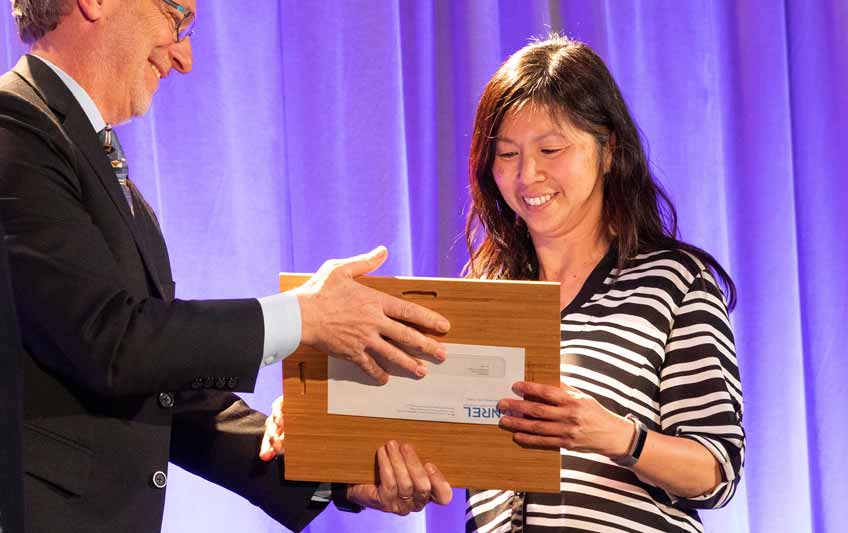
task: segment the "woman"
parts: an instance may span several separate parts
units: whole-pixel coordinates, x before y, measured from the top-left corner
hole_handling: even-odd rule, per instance
[[[471,149],[470,186],[473,206],[465,229],[470,255],[465,274],[474,277],[555,281],[561,283],[561,387],[519,382],[513,389],[523,400],[501,400],[502,424],[521,445],[560,448],[562,457],[560,494],[519,493],[497,490],[469,490],[466,530],[488,532],[605,531],[703,531],[696,509],[721,507],[731,499],[741,475],[744,455],[741,390],[727,308],[716,277],[727,290],[732,309],[736,288],[723,268],[706,252],[676,239],[676,212],[651,174],[639,135],[618,88],[601,59],[587,45],[557,36],[529,45],[510,57],[488,82],[477,111]]]

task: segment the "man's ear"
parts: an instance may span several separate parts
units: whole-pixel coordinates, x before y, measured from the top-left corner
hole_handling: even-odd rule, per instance
[[[90,22],[98,21],[103,15],[104,5],[103,7],[104,0],[75,0],[84,18]]]

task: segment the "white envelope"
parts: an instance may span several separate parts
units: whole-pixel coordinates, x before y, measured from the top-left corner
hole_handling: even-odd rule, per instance
[[[387,385],[379,386],[356,365],[336,358],[328,358],[328,413],[357,416],[481,424],[497,424],[500,416],[496,406],[499,399],[508,397],[517,398],[511,389],[513,383],[524,379],[524,348],[445,343],[447,354],[446,362],[428,364],[429,374],[422,379],[392,374]]]

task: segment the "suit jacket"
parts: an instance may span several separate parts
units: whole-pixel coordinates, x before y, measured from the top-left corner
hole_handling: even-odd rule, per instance
[[[0,487],[4,487],[0,494],[0,531],[17,532],[24,532],[23,491],[21,476],[21,384],[23,378],[21,372],[21,350],[13,297],[11,288],[3,227],[0,223]]]
[[[260,362],[264,335],[261,308],[256,300],[176,301],[166,246],[152,212],[139,194],[134,218],[93,129],[75,98],[52,70],[34,56],[24,56],[13,70],[0,77],[0,197],[5,197],[0,211],[6,229],[14,291],[24,348],[23,459],[27,511],[33,531],[148,532],[160,529],[165,491],[162,487],[169,460],[196,474],[239,493],[291,529],[301,530],[321,509],[310,502],[316,484],[284,482],[281,460],[267,465],[256,459],[265,417],[247,407],[231,391],[253,391]]]

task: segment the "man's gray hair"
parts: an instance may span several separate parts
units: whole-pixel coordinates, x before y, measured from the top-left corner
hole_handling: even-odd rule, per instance
[[[67,0],[11,0],[12,14],[17,24],[19,36],[23,42],[30,44],[40,39],[46,34],[56,28],[62,17],[70,12],[71,3]]]

